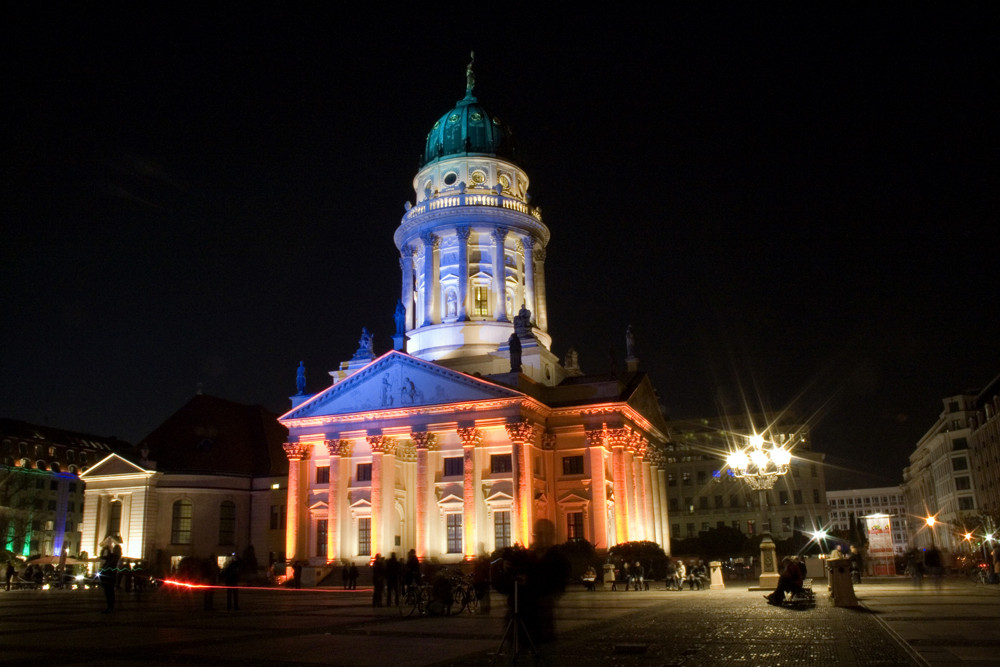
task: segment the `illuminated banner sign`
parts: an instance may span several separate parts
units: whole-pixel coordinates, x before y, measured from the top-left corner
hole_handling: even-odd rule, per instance
[[[868,542],[868,559],[872,566],[873,575],[895,575],[895,565],[890,516],[878,515],[866,517]]]

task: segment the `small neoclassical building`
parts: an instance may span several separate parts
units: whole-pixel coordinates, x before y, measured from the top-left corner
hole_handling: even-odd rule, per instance
[[[393,350],[376,358],[366,331],[353,358],[331,372],[334,384],[318,394],[293,396],[293,408],[279,419],[288,428],[287,557],[318,565],[349,560],[363,562],[378,554],[416,552],[419,557],[455,562],[516,543],[531,544],[534,523],[544,518],[555,524],[557,540],[587,539],[601,551],[623,541],[651,540],[669,550],[664,448],[669,434],[649,378],[639,370],[629,334],[625,373],[584,376],[571,350],[563,364],[552,352],[548,328],[544,265],[549,231],[528,196],[528,176],[517,162],[512,131],[478,102],[470,63],[465,97],[435,122],[428,135],[421,167],[413,181],[417,201],[409,204],[393,240],[400,252],[402,283]]]

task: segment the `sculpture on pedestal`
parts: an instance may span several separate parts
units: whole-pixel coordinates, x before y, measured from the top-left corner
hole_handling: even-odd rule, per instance
[[[512,373],[518,373],[522,372],[521,357],[522,352],[520,340],[517,333],[512,333],[508,340],[511,370]]]
[[[305,395],[306,381],[304,361],[301,361],[297,370],[296,384],[297,390],[297,395]]]

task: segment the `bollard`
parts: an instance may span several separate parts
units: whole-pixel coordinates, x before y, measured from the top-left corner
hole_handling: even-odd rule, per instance
[[[710,589],[713,590],[725,588],[720,561],[710,561],[711,580]]]

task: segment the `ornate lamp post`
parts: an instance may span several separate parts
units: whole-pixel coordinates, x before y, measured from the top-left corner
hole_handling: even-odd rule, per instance
[[[727,458],[727,462],[735,477],[744,480],[750,488],[758,491],[759,497],[761,530],[763,534],[761,545],[761,565],[760,588],[772,588],[776,586],[779,577],[774,543],[770,536],[770,525],[766,497],[767,491],[773,488],[778,478],[787,473],[791,457],[791,453],[779,445],[767,442],[762,435],[756,433],[748,438],[748,444],[744,447],[731,452]]]

